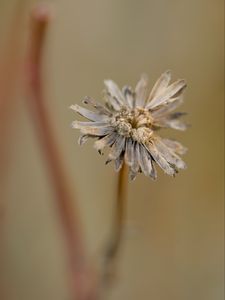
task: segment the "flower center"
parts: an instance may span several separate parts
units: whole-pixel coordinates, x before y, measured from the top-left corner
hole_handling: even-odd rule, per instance
[[[153,120],[148,110],[141,108],[137,108],[130,110],[124,109],[114,115],[114,118],[112,122],[112,125],[116,127],[117,131],[119,134],[127,137],[131,137],[133,140],[144,143],[145,142],[150,138],[153,132],[152,128],[153,122]]]

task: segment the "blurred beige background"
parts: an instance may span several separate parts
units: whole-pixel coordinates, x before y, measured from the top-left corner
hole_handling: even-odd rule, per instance
[[[104,78],[112,78],[121,86],[128,83],[134,86],[142,72],[148,73],[151,86],[164,69],[173,69],[174,79],[181,77],[186,78],[188,85],[185,103],[182,108],[189,113],[187,119],[193,126],[185,133],[167,131],[170,137],[176,138],[188,147],[189,151],[185,158],[189,168],[173,179],[160,172],[156,183],[140,175],[135,182],[129,184],[129,195],[126,233],[120,260],[120,278],[108,297],[112,300],[149,300],[222,300],[224,287],[224,242],[223,216],[224,212],[224,175],[223,171],[224,159],[223,137],[224,133],[224,41],[223,20],[224,4],[222,0],[154,0],[150,1],[106,0],[90,1],[58,0],[49,2],[53,8],[55,16],[48,32],[45,60],[46,92],[50,109],[68,170],[79,198],[79,204],[85,235],[85,239],[89,255],[93,256],[101,249],[109,232],[115,190],[116,176],[111,165],[104,166],[104,157],[99,156],[89,143],[83,147],[77,145],[78,132],[69,127],[75,116],[67,107],[73,103],[79,103],[86,94],[100,100]],[[32,120],[23,97],[18,92],[16,110],[10,167],[4,189],[5,221],[4,256],[5,278],[10,288],[10,300],[62,300],[70,299],[66,279],[66,260],[58,218],[42,152],[38,144]],[[4,45],[18,0],[0,0],[0,47]],[[23,27],[25,38],[28,30],[27,12],[34,1],[27,2]]]

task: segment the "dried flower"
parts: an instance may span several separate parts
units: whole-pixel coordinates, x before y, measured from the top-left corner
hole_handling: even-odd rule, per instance
[[[101,153],[106,146],[111,147],[107,162],[115,161],[115,170],[119,171],[124,161],[130,167],[130,178],[134,179],[138,172],[142,172],[153,179],[157,177],[155,166],[156,162],[168,175],[175,175],[179,169],[184,169],[186,166],[179,156],[185,153],[186,149],[181,144],[176,141],[160,137],[157,133],[158,129],[163,128],[171,128],[179,130],[185,130],[186,126],[179,118],[185,113],[173,112],[183,101],[183,94],[186,84],[184,80],[179,80],[169,85],[171,77],[171,72],[167,71],[160,76],[155,84],[149,96],[147,98],[147,78],[144,74],[137,84],[134,91],[128,86],[123,87],[122,92],[112,80],[104,80],[105,88],[105,106],[88,97],[84,99],[83,103],[92,105],[97,111],[93,112],[76,104],[69,107],[90,121],[90,122],[73,121],[72,127],[80,130],[82,135],[79,139],[79,145],[84,144],[88,138],[97,138],[93,146]]]

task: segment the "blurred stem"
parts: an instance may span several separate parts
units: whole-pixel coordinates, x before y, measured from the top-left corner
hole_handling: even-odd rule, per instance
[[[86,260],[78,213],[78,209],[74,205],[75,201],[69,179],[66,174],[59,145],[56,138],[50,118],[44,97],[43,89],[42,64],[44,41],[48,24],[50,20],[50,15],[49,10],[45,5],[41,5],[33,10],[31,17],[31,28],[30,45],[28,54],[27,69],[28,80],[27,84],[29,100],[32,109],[31,112],[37,126],[37,131],[45,156],[56,197],[56,202],[61,222],[69,258],[69,264],[71,272],[71,282],[73,293],[73,299],[82,300],[91,300],[96,299],[95,283],[91,272]]]
[[[126,215],[126,206],[127,194],[128,172],[128,166],[124,163],[119,173],[117,184],[116,205],[115,213],[113,223],[112,234],[110,240],[106,249],[104,260],[103,281],[107,284],[114,279],[116,271],[116,261],[120,249],[124,227],[124,222]]]

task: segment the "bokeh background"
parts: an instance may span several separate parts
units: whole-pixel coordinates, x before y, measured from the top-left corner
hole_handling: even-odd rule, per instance
[[[224,0],[140,0],[99,0],[91,1],[57,0],[48,1],[54,12],[54,17],[49,27],[44,58],[46,97],[66,166],[78,198],[78,202],[88,254],[92,258],[100,251],[110,231],[113,204],[115,193],[116,175],[111,165],[105,166],[104,159],[93,150],[91,142],[80,148],[77,143],[78,132],[69,127],[75,116],[67,107],[74,103],[80,103],[83,97],[89,95],[101,100],[104,79],[111,78],[121,86],[128,83],[134,86],[141,73],[147,72],[151,86],[161,73],[168,68],[173,70],[174,78],[186,78],[188,85],[183,110],[188,112],[187,120],[193,125],[186,133],[171,131],[165,132],[168,136],[176,138],[190,149],[185,157],[189,169],[182,172],[173,180],[159,171],[159,178],[156,182],[139,175],[135,182],[129,183],[129,193],[127,219],[123,245],[120,257],[119,279],[108,295],[110,300],[149,300],[222,300],[224,288],[224,228],[223,224],[224,208],[224,28]],[[9,300],[60,300],[69,299],[68,286],[65,275],[67,271],[65,250],[53,193],[45,162],[21,86],[17,83],[13,96],[13,117],[10,122],[11,136],[4,145],[8,160],[1,178],[1,204],[4,209],[2,224],[4,233],[1,240],[3,261],[2,276],[9,291]],[[18,49],[10,49],[10,61],[21,52],[23,56],[29,27],[29,9],[38,1],[0,0],[0,48],[1,60],[5,61],[9,50],[5,50],[17,10],[21,10],[17,28],[21,38]]]

